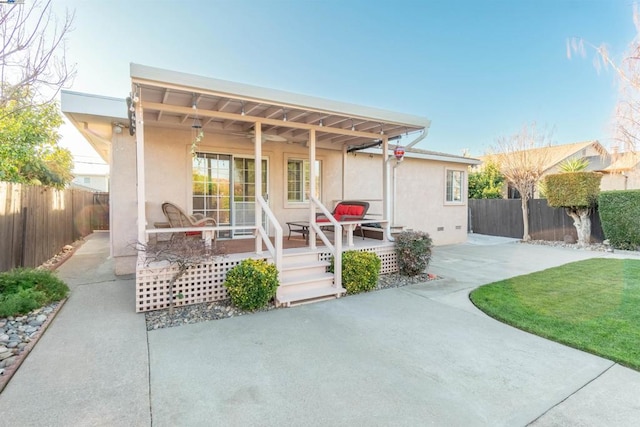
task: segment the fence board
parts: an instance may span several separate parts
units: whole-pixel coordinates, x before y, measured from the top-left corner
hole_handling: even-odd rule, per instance
[[[45,187],[0,182],[0,271],[6,271],[16,267],[35,267],[45,262],[67,245],[91,233],[94,213],[94,193],[80,190],[56,190]],[[108,194],[100,193],[102,198],[97,209],[100,215],[97,229],[108,229]]]
[[[523,237],[523,227],[521,205],[521,199],[469,199],[469,223],[474,233],[519,238]],[[577,233],[573,225],[573,221],[562,208],[552,208],[548,206],[546,199],[533,199],[528,201],[529,213],[529,234],[533,240],[563,241],[567,236],[577,241]],[[592,225],[592,241],[602,242],[604,237],[597,209],[594,209],[590,216]]]

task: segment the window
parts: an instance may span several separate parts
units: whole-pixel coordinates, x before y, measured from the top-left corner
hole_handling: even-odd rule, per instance
[[[287,202],[305,202],[309,200],[310,184],[310,164],[308,160],[294,159],[287,159]],[[320,199],[321,189],[321,161],[316,160],[315,164],[316,182],[316,188],[315,197]]]
[[[446,170],[446,202],[451,203],[462,203],[463,191],[463,176],[464,172],[455,170]]]

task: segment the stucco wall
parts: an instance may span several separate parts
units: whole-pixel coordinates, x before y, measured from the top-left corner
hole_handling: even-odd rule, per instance
[[[633,169],[635,170],[628,171],[622,174],[604,174],[600,186],[601,191],[620,190],[625,190],[640,189],[640,169]]]
[[[466,190],[461,205],[446,205],[444,201],[446,167],[465,171],[467,166],[406,158],[396,170],[397,182],[397,202],[395,224],[404,226],[409,229],[428,231],[438,245],[465,242],[467,217]],[[183,131],[145,127],[145,191],[146,227],[152,228],[154,222],[166,222],[160,206],[165,201],[174,202],[188,211],[192,211],[192,193],[191,184],[192,160],[190,152],[191,134]],[[136,239],[136,155],[134,137],[118,135],[114,138],[111,190],[113,255],[116,260],[116,274],[132,273],[135,269],[135,251],[132,246]],[[343,155],[341,151],[318,149],[316,157],[323,162],[321,201],[330,209],[340,199],[362,199],[371,201],[370,213],[382,217],[382,184],[383,168],[381,156],[361,153],[347,155],[345,175],[345,191],[343,195]],[[285,230],[287,221],[308,219],[308,205],[288,203],[286,199],[286,163],[288,158],[308,158],[308,149],[300,145],[265,142],[262,149],[263,158],[268,159],[269,175],[268,195],[271,208]],[[232,138],[209,132],[198,145],[198,151],[225,154],[243,155],[253,157],[254,150],[252,140],[242,137]]]
[[[396,203],[392,213],[392,225],[399,225],[409,229],[428,232],[436,245],[454,244],[466,241],[467,233],[467,200],[466,165],[406,158],[401,163],[391,160],[390,174],[396,178],[396,183],[390,182],[390,193],[396,197]],[[383,171],[381,156],[362,153],[348,155],[346,180],[349,184],[345,198],[382,199],[382,181]],[[445,202],[445,180],[447,169],[460,170],[465,172],[463,204],[449,204]],[[382,214],[382,202],[373,203],[369,212]]]
[[[116,274],[130,274],[135,272],[135,262],[137,255],[135,245],[137,238],[137,229],[136,158],[136,149],[135,138],[123,133],[114,136],[112,140],[111,161],[110,222],[110,235],[112,246],[112,256],[114,257]]]

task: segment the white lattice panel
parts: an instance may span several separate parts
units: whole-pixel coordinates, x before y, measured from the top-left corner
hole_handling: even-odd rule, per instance
[[[394,246],[385,246],[383,247],[360,248],[348,249],[344,250],[356,250],[362,252],[375,252],[381,260],[380,274],[385,274],[396,273],[398,270],[397,259]],[[319,256],[320,260],[330,262],[332,256],[330,252],[320,252]]]
[[[229,260],[223,259],[215,262],[202,264],[189,268],[182,277],[177,280],[173,287],[173,294],[174,306],[179,306],[228,299],[227,289],[223,286],[228,271],[240,263],[240,259]],[[176,267],[171,267],[164,263],[146,266],[139,261],[136,277],[136,312],[142,312],[161,309],[169,307],[169,284],[172,276],[178,271]]]

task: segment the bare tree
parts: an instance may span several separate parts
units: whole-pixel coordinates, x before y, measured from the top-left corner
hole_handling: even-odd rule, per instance
[[[203,240],[193,237],[186,237],[174,235],[172,239],[165,242],[139,243],[135,246],[137,250],[145,253],[144,265],[148,266],[154,263],[161,262],[168,262],[171,267],[176,267],[176,271],[172,276],[169,283],[169,313],[173,316],[174,306],[174,285],[190,268],[204,263],[211,262],[225,255],[223,247],[218,247],[217,245],[207,246]]]
[[[65,40],[67,35],[71,30],[74,14],[67,11],[63,20],[59,21],[53,13],[51,0],[34,0],[23,4],[0,4],[0,40],[2,47],[0,54],[0,107],[6,106],[9,101],[28,96],[27,100],[22,99],[21,105],[31,104],[36,102],[45,103],[54,99],[61,88],[75,76],[75,66],[67,65]]]
[[[528,210],[528,200],[533,197],[537,183],[541,178],[548,164],[549,158],[549,150],[544,149],[550,145],[551,136],[546,132],[539,132],[535,123],[525,126],[517,133],[508,137],[499,137],[496,141],[496,145],[493,149],[494,153],[490,157],[496,163],[507,182],[520,193],[524,228],[523,233],[523,240],[527,241],[531,239],[529,233]]]
[[[606,44],[595,45],[581,38],[573,38],[566,40],[567,56],[570,60],[574,54],[586,58],[587,50],[592,50],[595,54],[593,58],[593,65],[599,73],[602,69],[612,68],[618,77],[619,89],[619,95],[615,113],[615,138],[625,151],[634,151],[639,147],[640,133],[640,10],[637,3],[633,4],[633,22],[636,30],[636,34],[628,46],[622,60],[617,62],[612,55],[609,48]]]

